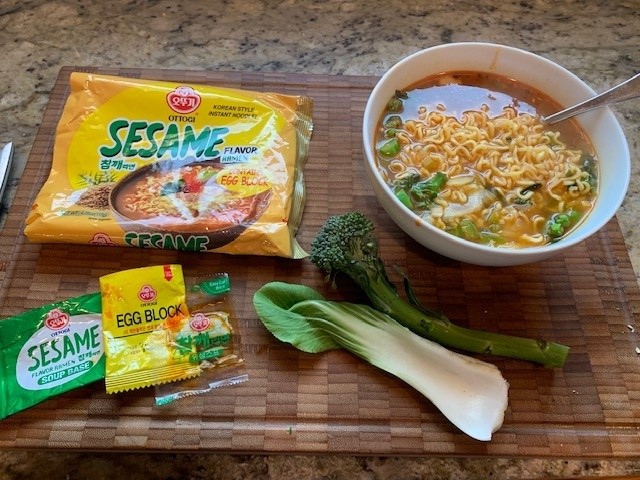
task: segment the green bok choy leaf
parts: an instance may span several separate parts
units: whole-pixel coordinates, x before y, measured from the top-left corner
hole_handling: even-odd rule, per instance
[[[291,344],[304,352],[317,353],[340,348],[347,350],[375,366],[401,379],[424,395],[461,431],[478,440],[490,440],[492,435],[502,424],[507,402],[508,384],[494,365],[449,350],[412,332],[387,315],[368,306],[354,303],[329,301],[313,289],[305,286],[280,282],[269,282],[255,292],[253,299],[255,309],[264,326],[278,339]]]

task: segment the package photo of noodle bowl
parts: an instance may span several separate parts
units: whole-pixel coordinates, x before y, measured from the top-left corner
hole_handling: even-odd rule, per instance
[[[109,191],[108,203],[111,213],[124,230],[136,233],[140,242],[140,235],[146,233],[150,242],[157,238],[161,248],[197,251],[221,247],[233,241],[261,216],[268,207],[272,195],[271,182],[264,178],[260,178],[256,171],[246,167],[234,166],[230,168],[214,161],[182,162],[168,160],[147,165],[127,175]],[[234,192],[226,186],[244,187]],[[188,241],[206,243],[189,245]]]

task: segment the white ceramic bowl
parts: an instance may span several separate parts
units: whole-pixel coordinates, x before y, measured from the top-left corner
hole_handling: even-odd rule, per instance
[[[630,177],[630,154],[623,131],[610,109],[602,108],[575,117],[589,138],[599,159],[599,193],[593,210],[571,234],[556,243],[540,247],[520,248],[499,248],[472,243],[449,234],[425,222],[401,203],[379,175],[374,145],[376,126],[388,101],[396,90],[402,90],[431,75],[448,71],[475,71],[492,72],[518,80],[546,94],[562,106],[569,106],[593,96],[595,92],[575,75],[559,65],[540,56],[516,48],[493,44],[469,42],[442,45],[420,51],[398,62],[383,75],[374,88],[366,105],[363,122],[363,137],[366,169],[377,198],[388,214],[405,232],[422,245],[449,258],[477,265],[498,266],[518,265],[544,260],[582,241],[602,228],[614,215],[625,197]]]

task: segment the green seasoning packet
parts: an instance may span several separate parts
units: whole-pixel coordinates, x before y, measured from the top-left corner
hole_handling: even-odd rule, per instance
[[[235,317],[229,296],[231,289],[229,276],[225,273],[219,273],[214,276],[189,287],[187,291],[187,303],[190,314],[190,321],[171,339],[178,345],[195,345],[194,361],[198,362],[202,372],[199,377],[156,386],[156,405],[164,405],[184,397],[207,393],[219,387],[237,384],[248,380],[242,352],[242,347],[235,326]]]
[[[0,321],[0,419],[35,405],[49,398],[104,378],[105,374],[101,320],[101,294],[97,292],[40,307]]]

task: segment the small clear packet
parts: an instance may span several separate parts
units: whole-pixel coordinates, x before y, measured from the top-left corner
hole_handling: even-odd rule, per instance
[[[195,346],[192,362],[199,362],[201,374],[197,377],[155,386],[155,397],[156,405],[165,405],[186,397],[207,393],[217,388],[241,383],[249,379],[244,360],[240,339],[235,325],[236,321],[230,299],[231,285],[228,273],[218,273],[209,278],[199,281],[187,287],[187,303],[191,318],[171,340],[180,346]]]

